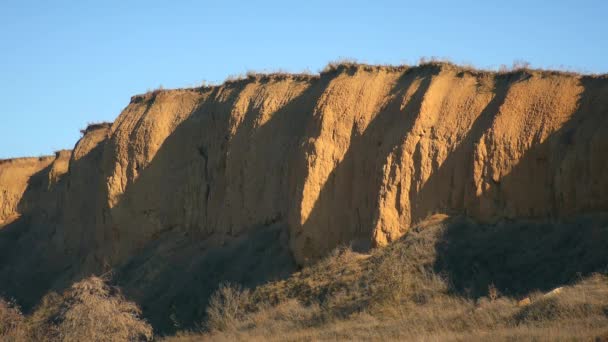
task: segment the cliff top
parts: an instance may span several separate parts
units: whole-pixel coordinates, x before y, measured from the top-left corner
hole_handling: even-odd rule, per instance
[[[559,75],[584,78],[603,79],[608,78],[608,74],[596,74],[567,70],[532,68],[527,62],[516,62],[511,66],[502,65],[496,70],[477,68],[473,66],[457,64],[449,61],[431,59],[427,60],[422,59],[417,65],[368,64],[348,60],[344,60],[328,63],[324,69],[317,73],[308,72],[292,73],[283,70],[268,72],[249,71],[245,74],[229,75],[222,84],[209,84],[205,83],[201,86],[170,89],[160,87],[142,94],[138,94],[131,97],[131,102],[134,103],[153,98],[161,92],[176,91],[199,91],[208,90],[223,86],[243,84],[251,82],[266,82],[286,80],[307,81],[313,81],[329,76],[345,73],[368,72],[404,72],[409,70],[413,72],[430,68],[445,70],[452,70],[462,75],[467,74],[478,76],[488,75],[492,76],[505,77],[524,74],[549,76],[550,75]]]

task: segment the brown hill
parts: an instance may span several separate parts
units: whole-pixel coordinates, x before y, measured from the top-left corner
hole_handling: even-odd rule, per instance
[[[444,63],[433,63],[411,68],[356,65],[340,65],[317,76],[295,75],[255,75],[218,86],[191,89],[161,90],[134,97],[114,123],[90,126],[68,157],[64,151],[55,157],[0,162],[0,241],[0,288],[30,308],[50,289],[65,288],[74,280],[113,269],[128,295],[144,305],[144,313],[157,313],[152,322],[167,325],[171,309],[187,304],[194,283],[206,297],[221,279],[253,284],[285,276],[297,267],[320,259],[337,246],[350,243],[358,252],[398,240],[415,223],[435,212],[465,215],[484,224],[516,219],[563,221],[608,210],[608,78],[524,69],[506,73],[475,71]]]

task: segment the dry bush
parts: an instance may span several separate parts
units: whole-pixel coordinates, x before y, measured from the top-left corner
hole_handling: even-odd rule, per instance
[[[60,333],[57,324],[58,322],[57,317],[61,310],[63,300],[62,296],[54,292],[48,292],[42,299],[35,310],[27,320],[28,322],[28,335],[32,340],[41,341],[55,341],[60,340]]]
[[[375,271],[370,283],[372,293],[373,303],[375,307],[401,307],[408,302],[416,304],[424,304],[431,300],[433,297],[444,294],[447,290],[447,283],[439,276],[428,269],[424,268],[416,268],[406,260],[399,258],[386,258],[381,262],[379,266]]]
[[[491,73],[482,73],[477,79],[478,84],[477,85],[478,92],[483,93],[489,93],[493,92],[495,85],[494,75]]]
[[[301,329],[305,329],[319,325],[323,322],[323,310],[318,304],[304,305],[296,299],[291,299],[274,306],[264,306],[260,308],[255,312],[247,316],[242,322],[242,326],[255,329],[262,335],[266,332],[287,331]]]
[[[410,68],[408,65],[379,64],[371,64],[359,62],[353,59],[344,58],[328,63],[320,72],[321,75],[326,74],[333,74],[342,72],[346,71],[355,72],[362,71],[369,72],[373,72],[382,70],[394,72],[404,71]]]
[[[241,286],[228,283],[221,283],[217,291],[211,297],[206,310],[207,318],[206,326],[209,331],[225,331],[234,330],[238,322],[243,319],[250,302],[249,290],[243,290]]]
[[[118,290],[105,284],[101,278],[91,277],[73,285],[69,291],[64,295],[64,302],[59,313],[58,319],[60,323],[58,329],[63,341],[103,340],[126,341],[150,340],[152,336],[152,328],[140,318],[141,312],[137,305],[124,299]]]
[[[358,259],[359,254],[353,251],[351,246],[347,245],[343,245],[335,248],[328,256],[324,258],[320,261],[313,267],[307,267],[302,273],[311,275],[318,274],[322,274],[328,272],[333,273],[339,270],[349,266],[350,264]]]
[[[91,277],[74,284],[61,296],[54,293],[48,294],[37,308],[29,320],[29,335],[32,340],[47,341],[144,341],[152,340],[153,334],[152,327],[140,318],[141,312],[137,305],[126,300],[117,288],[107,285],[104,280],[98,277]]]
[[[83,136],[87,134],[88,132],[99,129],[103,128],[107,128],[111,127],[112,123],[110,122],[89,122],[86,128],[80,130],[80,132]]]
[[[524,60],[520,59],[513,61],[511,69],[515,71],[520,70],[525,70],[530,69],[530,63]]]
[[[490,283],[488,286],[488,298],[492,301],[493,301],[497,300],[500,294],[499,295],[499,291],[494,284],[495,283]]]
[[[248,70],[244,76],[240,75],[236,77],[228,78],[225,82],[235,82],[243,80],[258,82],[262,82],[284,80],[295,80],[306,81],[320,77],[318,75],[314,74],[308,70],[298,73],[293,73],[288,71],[284,69],[280,69],[268,70],[263,70],[259,71],[253,70]]]
[[[356,59],[352,58],[340,57],[342,58],[336,59],[338,60],[331,61],[327,64],[321,72],[322,73],[327,73],[335,71],[342,67],[347,66],[351,66],[358,65],[359,63]]]
[[[157,87],[158,88],[152,89],[148,88],[145,94],[141,95],[142,96],[137,95],[131,98],[131,102],[139,102],[147,98],[149,100],[154,100],[156,97],[158,95],[164,91],[165,91],[165,89],[162,84]]]
[[[447,295],[448,289],[448,282],[440,274],[436,274],[433,267],[435,259],[435,246],[437,238],[441,235],[442,229],[426,229],[413,233],[407,238],[380,251],[372,258],[368,283],[371,291],[371,307],[389,311],[393,308],[401,308],[410,304],[421,305]],[[428,221],[436,225],[440,224],[443,216],[437,215],[428,218]],[[412,231],[419,230],[415,226]]]
[[[20,341],[25,339],[24,318],[19,307],[18,307],[14,301],[7,301],[1,298],[0,299],[0,339],[3,341]]]
[[[226,77],[224,81],[224,83],[229,84],[227,83],[232,83],[240,81],[247,79],[247,75],[241,73],[239,74],[231,74]]]
[[[428,57],[427,56],[423,56],[419,58],[418,63],[419,66],[427,65],[448,64],[452,65],[453,64],[449,58],[445,57],[432,56]]]
[[[562,288],[562,291],[554,294],[550,293],[543,295],[517,313],[513,318],[514,324],[526,324],[539,325],[551,321],[570,321],[582,319],[586,317],[600,317],[604,316],[608,319],[608,277],[599,274],[595,274],[575,285]]]

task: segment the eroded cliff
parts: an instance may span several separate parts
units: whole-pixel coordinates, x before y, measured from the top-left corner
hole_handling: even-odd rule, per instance
[[[608,79],[604,76],[585,76],[545,71],[522,70],[506,73],[481,72],[446,64],[430,64],[412,68],[344,65],[317,76],[293,75],[258,75],[212,87],[161,91],[135,96],[113,124],[90,126],[69,157],[69,171],[66,152],[47,158],[5,161],[0,164],[0,222],[20,215],[28,217],[29,233],[48,237],[46,248],[66,260],[78,255],[78,261],[55,265],[71,275],[102,271],[127,262],[152,248],[167,255],[179,253],[157,245],[168,234],[189,241],[204,241],[206,248],[228,246],[239,238],[272,227],[280,232],[275,243],[287,244],[298,263],[303,264],[317,259],[338,245],[352,243],[358,248],[384,245],[402,236],[412,224],[435,212],[460,213],[483,222],[517,218],[554,219],[608,211]],[[46,174],[44,197],[36,195],[41,190],[31,184],[31,174]],[[41,198],[36,205],[20,205],[30,181],[30,196]]]

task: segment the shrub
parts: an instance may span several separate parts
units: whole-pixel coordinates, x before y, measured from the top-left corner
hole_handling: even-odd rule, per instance
[[[18,306],[12,301],[7,301],[1,298],[0,299],[0,339],[4,341],[17,341],[24,340],[24,318]]]
[[[153,333],[151,326],[140,318],[141,312],[137,305],[125,299],[117,288],[107,285],[105,281],[98,277],[90,277],[72,285],[62,296],[52,293],[44,297],[30,319],[30,339],[40,341],[112,341],[147,341],[152,339]]]
[[[89,122],[86,128],[80,130],[80,132],[83,136],[87,134],[87,133],[98,129],[107,128],[111,127],[112,123],[110,122]]]
[[[497,300],[499,296],[499,292],[494,283],[490,283],[488,286],[488,298],[492,301],[493,301]]]
[[[250,302],[250,295],[248,290],[243,290],[240,285],[227,283],[221,283],[217,291],[212,294],[206,311],[207,317],[206,323],[208,330],[212,331],[216,330],[221,331],[235,330],[237,324],[245,315]]]

